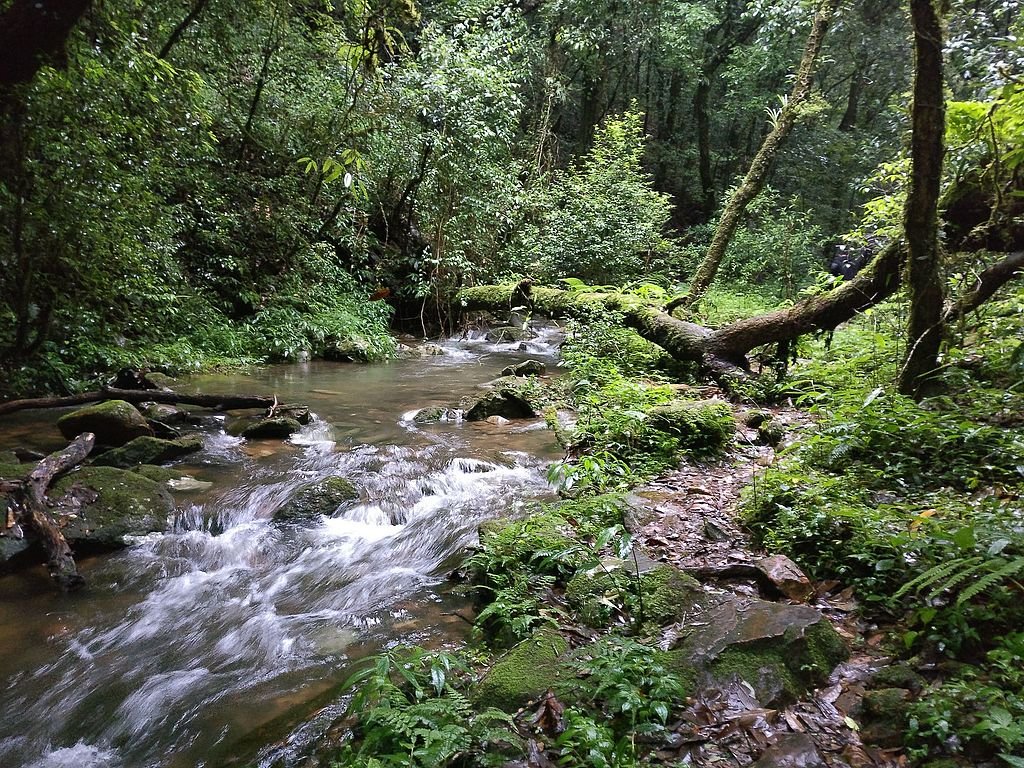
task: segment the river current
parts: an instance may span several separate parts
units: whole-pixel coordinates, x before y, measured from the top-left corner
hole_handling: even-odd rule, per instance
[[[123,552],[81,562],[89,587],[78,594],[58,595],[41,567],[0,578],[0,764],[8,768],[176,768],[231,765],[291,766],[338,715],[343,705],[333,694],[360,657],[400,643],[438,646],[457,641],[467,630],[468,607],[446,580],[486,519],[513,514],[529,500],[551,497],[544,467],[558,454],[553,437],[539,420],[500,425],[452,422],[421,426],[411,420],[416,408],[455,402],[497,376],[504,365],[530,357],[553,363],[550,343],[531,343],[527,349],[468,341],[444,344],[445,355],[363,366],[321,362],[263,368],[241,375],[196,377],[187,385],[198,392],[276,393],[280,400],[307,403],[319,417],[288,442],[246,441],[226,435],[222,416],[207,416],[202,426],[205,448],[177,466],[183,474],[212,484],[206,490],[175,493],[178,512],[171,532],[141,538]],[[358,488],[361,498],[338,514],[300,524],[275,522],[272,515],[304,486],[332,476],[344,476]],[[61,444],[53,412],[18,413],[0,423],[0,449],[18,445],[49,451]]]

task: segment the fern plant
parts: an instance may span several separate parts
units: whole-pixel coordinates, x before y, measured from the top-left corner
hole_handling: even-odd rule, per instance
[[[442,652],[430,653],[417,648],[387,652],[375,657],[347,681],[346,686],[354,691],[348,710],[354,739],[335,757],[334,768],[374,766],[378,768],[430,768],[477,763],[483,765],[504,763],[522,750],[510,715],[494,708],[476,712],[465,694],[472,676],[469,667],[460,657]]]
[[[895,596],[901,597],[911,592],[924,593],[927,589],[926,600],[934,600],[946,592],[957,593],[955,604],[961,606],[1007,583],[1024,592],[1024,587],[1014,578],[1024,572],[1024,556],[1008,557],[998,555],[989,557],[976,555],[955,558],[933,566],[902,587]]]

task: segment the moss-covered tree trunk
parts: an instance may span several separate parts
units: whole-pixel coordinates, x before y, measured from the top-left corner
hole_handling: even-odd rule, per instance
[[[908,350],[899,378],[899,389],[904,394],[919,398],[925,393],[937,367],[938,354],[943,334],[943,287],[939,270],[940,264],[937,208],[942,170],[944,122],[942,43],[941,22],[933,0],[910,0],[911,17],[914,34],[915,71],[913,93],[911,152],[912,160],[911,182],[905,209],[905,234],[908,252],[907,281],[911,305],[908,327]]]
[[[688,295],[669,304],[668,311],[680,306],[691,306],[702,298],[715,278],[720,264],[748,205],[764,187],[774,158],[792,130],[803,106],[810,96],[816,66],[829,24],[835,13],[839,0],[823,0],[816,12],[797,73],[792,93],[775,120],[772,129],[755,155],[743,181],[726,204],[705,257],[692,279]]]

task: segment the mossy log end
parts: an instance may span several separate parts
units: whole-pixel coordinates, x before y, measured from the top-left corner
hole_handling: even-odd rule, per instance
[[[893,243],[882,251],[858,276],[823,295],[811,297],[793,306],[737,321],[718,329],[712,329],[681,319],[630,294],[570,291],[534,286],[527,283],[482,286],[463,289],[457,297],[463,311],[501,311],[524,305],[534,312],[552,317],[573,316],[585,308],[600,308],[620,312],[626,325],[682,362],[695,363],[708,375],[723,383],[744,377],[749,369],[747,354],[757,347],[791,340],[813,331],[830,330],[890,296],[898,289],[905,252],[901,243]]]

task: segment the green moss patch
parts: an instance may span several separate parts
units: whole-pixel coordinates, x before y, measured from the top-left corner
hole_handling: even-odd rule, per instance
[[[568,649],[568,642],[553,630],[542,630],[515,647],[495,663],[473,690],[472,699],[478,707],[492,707],[509,712],[513,712],[530,701],[541,696],[563,676],[558,660]]]

